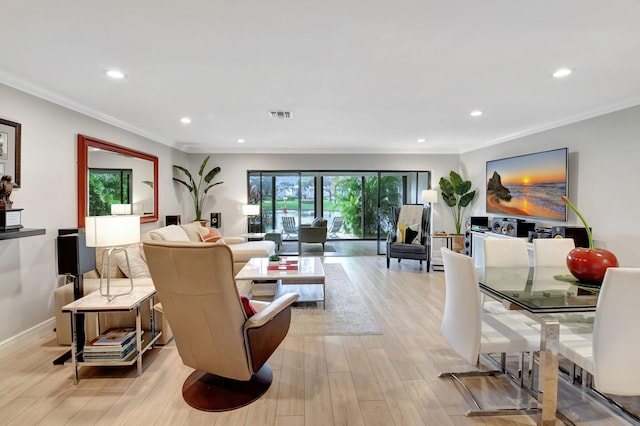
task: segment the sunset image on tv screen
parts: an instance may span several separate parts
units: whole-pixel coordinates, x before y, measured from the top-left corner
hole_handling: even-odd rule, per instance
[[[560,197],[567,194],[567,148],[555,150],[492,161],[487,162],[487,171],[486,212],[490,213],[541,218],[553,220],[566,220],[566,206]]]

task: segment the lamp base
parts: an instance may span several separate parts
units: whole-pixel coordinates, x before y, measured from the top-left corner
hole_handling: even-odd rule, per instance
[[[127,295],[133,293],[133,280],[131,276],[129,276],[130,283],[130,287],[128,291],[123,293],[111,294],[110,277],[109,273],[111,265],[111,255],[118,251],[124,251],[128,271],[131,270],[127,251],[121,247],[113,247],[103,251],[102,256],[102,267],[100,277],[100,285],[99,287],[100,295],[106,297],[110,301],[117,297]],[[106,274],[106,293],[103,289],[103,279]],[[107,257],[107,261],[105,263],[105,256]],[[105,264],[106,266],[106,273],[105,270]]]

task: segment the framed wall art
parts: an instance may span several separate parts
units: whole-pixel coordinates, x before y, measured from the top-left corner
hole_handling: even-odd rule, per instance
[[[21,155],[21,124],[16,122],[11,121],[0,118],[0,165],[1,175],[7,175],[12,176],[13,188],[17,188],[21,187],[20,167]]]

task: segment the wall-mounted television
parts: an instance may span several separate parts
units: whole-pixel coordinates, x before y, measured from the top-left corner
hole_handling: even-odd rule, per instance
[[[544,219],[558,221],[566,221],[567,212],[565,203],[561,199],[561,195],[567,195],[568,181],[568,148],[563,148],[491,161],[486,161],[486,214]]]

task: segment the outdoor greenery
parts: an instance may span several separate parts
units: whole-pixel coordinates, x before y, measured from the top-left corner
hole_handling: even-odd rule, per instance
[[[380,182],[380,202],[381,212],[390,212],[392,206],[399,206],[401,202],[401,189],[402,181],[399,176],[382,176],[379,181],[377,177],[369,176],[364,177],[364,185],[362,177],[357,176],[341,177],[333,180],[333,185],[337,209],[341,211],[344,221],[345,232],[363,236],[364,239],[377,236],[378,190],[378,182]],[[389,232],[390,224],[382,223],[382,232]],[[364,210],[364,230],[362,216]],[[389,214],[382,216],[388,218]]]
[[[89,169],[89,216],[96,216],[111,215],[111,204],[130,204],[130,196],[131,192],[130,183],[132,170],[128,169],[116,169],[112,170],[104,169]]]
[[[213,183],[210,183],[221,170],[221,167],[215,167],[206,173],[204,171],[207,164],[211,156],[207,156],[203,161],[199,169],[198,175],[199,177],[198,182],[195,181],[190,173],[186,168],[177,165],[173,165],[174,170],[181,172],[188,178],[188,182],[184,180],[174,177],[173,180],[180,183],[186,187],[189,191],[194,203],[195,213],[195,220],[202,220],[202,207],[206,196],[209,190],[213,187],[222,184],[222,181]],[[204,181],[204,189],[203,186],[203,179]]]

